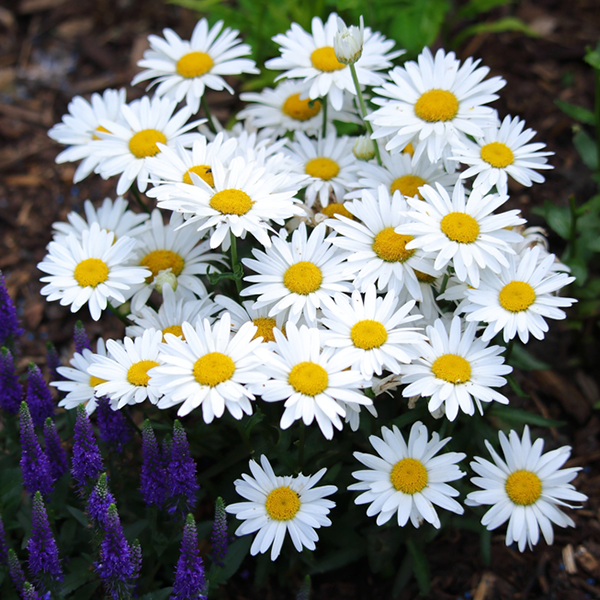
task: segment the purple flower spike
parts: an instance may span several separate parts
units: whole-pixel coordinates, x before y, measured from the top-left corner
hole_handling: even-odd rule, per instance
[[[100,475],[96,485],[92,491],[88,500],[87,509],[88,514],[91,519],[96,521],[101,528],[106,528],[106,518],[110,505],[115,503],[114,497],[108,488],[108,478],[106,472]]]
[[[0,346],[5,346],[14,347],[14,343],[18,337],[22,335],[24,331],[19,325],[15,307],[13,302],[8,293],[3,275],[0,271]]]
[[[35,427],[43,427],[45,421],[48,417],[53,418],[55,407],[51,392],[40,369],[35,364],[30,363],[28,369],[28,382],[26,395],[26,399],[32,418]]]
[[[22,595],[23,600],[39,600],[41,598],[36,589],[30,582],[26,581],[24,584]]]
[[[26,582],[24,573],[21,566],[20,562],[15,552],[11,549],[8,554],[9,571],[14,584],[20,596],[22,596],[24,587]]]
[[[26,402],[22,402],[20,412],[20,435],[22,454],[20,463],[24,485],[25,489],[32,495],[39,491],[45,496],[49,495],[53,489],[53,481],[50,464],[46,454],[42,451],[35,432],[33,422]]]
[[[8,565],[8,546],[6,541],[6,537],[3,522],[0,516],[0,565]]]
[[[176,513],[185,514],[193,510],[196,504],[199,487],[196,476],[196,465],[190,454],[189,446],[186,434],[180,422],[177,419],[174,423],[172,444],[167,471],[168,489],[167,493],[168,501],[168,509],[170,513]]]
[[[198,539],[196,525],[192,514],[188,514],[184,528],[180,552],[180,556],[177,564],[173,589],[170,599],[173,600],[206,600],[205,590],[206,584],[204,568],[199,552],[198,545]]]
[[[0,348],[0,408],[11,415],[16,415],[19,411],[20,405],[23,398],[23,389],[18,380],[18,376],[12,353],[5,347]]]
[[[31,536],[28,543],[29,557],[29,570],[41,590],[48,591],[55,588],[57,583],[63,579],[63,573],[60,564],[56,542],[50,528],[46,511],[41,493],[36,491],[33,502]]]
[[[56,481],[62,477],[62,475],[68,471],[68,462],[66,450],[63,448],[61,440],[54,423],[49,416],[45,422],[43,431],[45,446],[45,452],[49,462],[53,481]]]
[[[167,493],[167,471],[153,430],[150,421],[146,419],[143,425],[142,436],[142,445],[143,461],[141,475],[141,483],[140,490],[147,506],[155,505],[160,509],[165,501]]]
[[[75,325],[74,332],[75,352],[82,354],[84,349],[87,349],[91,351],[91,344],[89,338],[83,325],[81,321],[77,321]]]
[[[227,539],[227,519],[225,509],[225,504],[222,498],[218,497],[215,503],[215,515],[211,539],[212,553],[212,559],[215,564],[224,568],[224,561],[227,551],[228,546]]]
[[[49,373],[50,381],[61,381],[65,379],[58,373],[57,369],[61,366],[61,362],[60,357],[56,348],[51,342],[46,342],[46,356]]]
[[[122,411],[127,409],[113,410],[110,406],[110,400],[106,397],[97,398],[97,421],[100,439],[112,447],[117,452],[122,452],[123,448],[132,438],[132,429],[124,416]]]
[[[101,455],[92,428],[90,421],[83,404],[80,404],[77,408],[77,414],[74,432],[73,455],[71,471],[77,485],[78,491],[83,494],[92,485],[96,482],[100,474],[104,469]]]
[[[137,580],[140,574],[141,569],[142,565],[142,551],[141,546],[139,540],[136,539],[131,546],[132,573],[132,580]]]

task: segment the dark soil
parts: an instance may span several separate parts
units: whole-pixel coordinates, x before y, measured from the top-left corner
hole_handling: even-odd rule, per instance
[[[57,303],[47,303],[41,296],[37,263],[43,259],[54,221],[65,220],[68,211],[80,210],[86,197],[97,203],[114,192],[114,182],[91,177],[75,187],[72,183],[74,165],[56,165],[54,159],[60,149],[45,133],[62,117],[72,96],[129,85],[150,33],[158,33],[167,25],[183,36],[190,35],[197,18],[192,12],[154,0],[7,0],[0,8],[0,265],[26,331],[21,347],[20,368],[32,361],[41,366],[45,364],[45,342],[51,340],[67,360],[71,352],[70,341],[75,321],[82,317],[90,335],[121,336],[123,326],[113,317],[96,324],[82,313],[75,316]],[[552,370],[521,373],[518,379],[530,398],[515,400],[521,407],[568,423],[563,428],[539,431],[556,445],[573,445],[572,465],[584,467],[575,485],[590,498],[583,509],[572,512],[578,528],[556,531],[555,545],[547,547],[542,541],[533,552],[520,553],[505,547],[502,533],[493,536],[491,565],[481,559],[478,535],[452,530],[433,543],[429,554],[432,578],[431,599],[473,598],[477,600],[546,598],[575,600],[600,597],[600,475],[597,470],[600,457],[600,418],[591,406],[599,399],[597,319],[588,317],[578,330],[553,321],[550,337],[540,344],[529,344],[532,353],[552,366]],[[582,59],[586,46],[595,46],[600,36],[600,12],[597,0],[537,0],[519,2],[497,9],[489,18],[517,15],[539,35],[534,38],[518,33],[487,34],[467,39],[458,50],[459,58],[475,56],[508,81],[496,106],[501,115],[520,115],[556,155],[551,160],[555,170],[547,172],[547,183],[530,188],[511,186],[511,201],[533,224],[544,225],[530,210],[548,200],[565,206],[571,193],[582,203],[595,193],[595,185],[572,145],[573,122],[554,105],[555,98],[593,108],[593,73]],[[366,565],[314,578],[314,598],[353,599],[390,595],[388,587],[371,579]],[[274,585],[258,592],[251,589],[248,581],[238,577],[224,591],[229,598],[283,598]],[[225,118],[236,109],[232,96],[214,93],[208,97],[217,115]],[[417,585],[411,584],[400,597],[417,597]],[[550,236],[552,249],[561,254],[561,240]],[[144,90],[128,88],[128,99],[141,95]]]

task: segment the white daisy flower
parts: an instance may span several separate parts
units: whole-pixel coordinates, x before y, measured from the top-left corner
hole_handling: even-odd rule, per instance
[[[416,61],[407,61],[403,67],[395,67],[389,74],[394,83],[384,83],[382,87],[373,90],[383,98],[374,97],[372,101],[382,107],[367,117],[376,127],[373,138],[391,137],[385,149],[400,151],[409,143],[416,143],[415,158],[419,158],[421,152],[426,152],[431,162],[435,163],[448,152],[448,146],[460,145],[466,135],[478,137],[483,135],[483,127],[493,124],[496,115],[492,109],[483,105],[498,98],[495,93],[507,83],[499,76],[482,81],[489,71],[487,67],[476,68],[480,61],[469,58],[461,65],[454,52],[445,53],[443,49],[439,49],[434,58],[429,49],[425,48]]]
[[[335,219],[326,221],[327,225],[337,232],[338,236],[332,239],[333,244],[350,252],[347,269],[354,277],[354,285],[363,292],[376,281],[379,292],[392,291],[398,294],[405,286],[414,299],[423,300],[417,276],[418,272],[435,277],[440,273],[434,269],[433,260],[427,257],[423,251],[406,248],[414,237],[397,233],[398,228],[408,223],[406,213],[408,206],[403,196],[398,191],[391,195],[386,187],[382,185],[377,190],[377,199],[367,190],[363,190],[362,199],[344,203],[344,207],[360,221],[354,221],[338,213]]]
[[[435,431],[429,440],[427,427],[417,420],[412,426],[407,444],[398,428],[394,425],[392,430],[382,426],[382,438],[372,435],[368,439],[379,456],[358,452],[354,453],[355,458],[369,468],[352,474],[360,482],[349,485],[348,490],[364,491],[354,500],[357,505],[370,503],[366,516],[377,516],[376,525],[384,525],[396,513],[398,525],[402,528],[410,520],[416,529],[425,521],[439,529],[441,524],[434,505],[458,514],[463,514],[464,509],[454,498],[460,493],[447,483],[461,478],[466,474],[455,464],[466,457],[465,453],[449,452],[435,456],[452,438],[441,439]]]
[[[505,343],[518,335],[523,343],[528,343],[530,333],[537,339],[543,339],[549,327],[543,317],[561,320],[567,317],[565,312],[557,307],[570,307],[576,300],[572,298],[557,297],[555,293],[561,288],[573,282],[575,278],[564,273],[553,271],[554,255],[548,255],[539,263],[540,247],[536,247],[524,250],[520,256],[511,259],[508,266],[502,269],[499,274],[484,272],[478,289],[466,289],[468,304],[462,309],[467,313],[466,320],[477,322],[482,321],[489,324],[481,337],[485,340],[489,340],[502,330]]]
[[[415,238],[406,244],[407,249],[420,249],[435,256],[434,268],[440,272],[451,262],[459,280],[465,281],[478,288],[481,270],[490,269],[495,272],[508,265],[507,256],[515,253],[510,244],[521,241],[521,235],[507,228],[525,223],[525,219],[519,218],[520,210],[513,210],[493,215],[494,210],[506,202],[509,197],[493,194],[485,195],[485,190],[476,187],[467,199],[463,185],[459,180],[453,191],[451,198],[446,190],[438,183],[435,189],[430,186],[423,186],[420,191],[425,200],[408,199],[408,203],[413,210],[407,213],[408,222],[396,227],[396,232],[403,235],[411,235]]]
[[[131,265],[134,255],[135,239],[126,236],[114,241],[114,233],[100,229],[98,223],[92,223],[89,230],[83,231],[81,241],[72,233],[60,240],[50,242],[48,246],[48,255],[36,267],[48,275],[39,279],[46,284],[41,291],[48,301],[59,300],[62,306],[71,305],[71,312],[77,312],[84,304],[88,304],[92,318],[98,321],[109,300],[121,303],[125,302],[125,297],[133,285],[143,282],[151,273],[147,268]]]
[[[246,276],[243,280],[254,284],[242,289],[241,296],[260,295],[252,307],[257,310],[264,307],[270,307],[268,316],[273,317],[289,309],[288,319],[296,323],[302,315],[310,325],[316,323],[317,309],[332,302],[331,297],[337,292],[351,291],[351,286],[348,282],[351,276],[344,274],[341,266],[347,255],[332,245],[332,235],[325,239],[326,226],[321,224],[314,228],[308,237],[305,224],[301,223],[292,235],[291,241],[287,241],[285,232],[281,231],[279,235],[272,238],[272,246],[266,248],[266,253],[255,249],[251,250],[255,259],[242,259],[242,263],[257,274]]]
[[[530,549],[538,543],[540,530],[547,544],[553,544],[553,523],[561,527],[575,527],[575,522],[558,507],[578,508],[568,502],[584,502],[588,496],[576,491],[571,482],[581,467],[561,468],[571,455],[571,447],[565,446],[542,454],[544,442],[541,438],[531,443],[529,428],[526,424],[521,440],[514,430],[510,431],[508,438],[502,431],[498,432],[504,460],[494,449],[488,440],[484,441],[494,463],[477,456],[470,466],[479,477],[472,478],[470,482],[483,489],[469,493],[464,503],[470,506],[492,505],[482,519],[482,524],[489,530],[494,530],[509,520],[505,542],[509,546],[515,541],[522,553],[528,545]]]
[[[117,194],[121,195],[127,191],[135,179],[139,192],[145,191],[149,181],[147,159],[158,154],[160,150],[158,142],[173,148],[176,144],[190,146],[197,134],[185,134],[203,121],[186,122],[192,113],[188,107],[183,108],[173,115],[177,103],[164,98],[145,96],[121,107],[120,121],[103,120],[101,125],[105,131],[98,131],[99,140],[93,141],[92,151],[101,159],[95,170],[105,179],[121,173],[117,186]]]
[[[348,369],[350,362],[347,357],[341,357],[331,348],[321,350],[321,330],[303,325],[299,328],[292,322],[287,322],[285,335],[278,329],[273,329],[276,345],[271,346],[273,351],[261,349],[264,365],[263,372],[271,378],[262,384],[253,386],[252,390],[266,402],[286,401],[280,423],[281,429],[287,429],[296,421],[302,419],[305,425],[310,425],[315,419],[326,439],[333,438],[333,427],[341,431],[343,425],[340,417],[346,417],[346,412],[341,402],[354,405],[372,405],[372,400],[357,390],[369,386],[359,371]]]
[[[414,360],[413,364],[402,367],[403,376],[401,384],[410,384],[401,392],[404,397],[422,396],[429,397],[428,409],[433,414],[439,414],[442,404],[446,416],[451,422],[456,419],[459,409],[469,415],[473,415],[475,404],[482,415],[483,413],[481,402],[489,402],[496,401],[507,405],[509,400],[491,387],[503,387],[508,381],[502,376],[512,372],[512,367],[504,364],[504,358],[500,354],[506,349],[501,346],[490,346],[480,338],[476,338],[477,323],[469,323],[463,333],[460,317],[454,317],[448,325],[441,319],[437,319],[433,326],[427,326],[426,333],[430,343],[420,345],[420,357]]]
[[[491,127],[484,128],[483,135],[474,142],[466,140],[463,147],[453,148],[453,158],[462,163],[470,166],[460,174],[460,178],[464,179],[476,176],[472,186],[483,185],[487,190],[495,186],[500,194],[507,194],[507,181],[509,175],[520,184],[528,187],[534,183],[542,183],[546,179],[536,170],[553,169],[551,165],[547,164],[547,157],[555,153],[540,151],[547,146],[542,143],[528,144],[537,132],[530,129],[523,131],[525,122],[515,117],[506,116],[502,123],[498,123]]]
[[[153,80],[149,87],[158,84],[155,93],[158,97],[164,96],[177,102],[185,99],[192,114],[197,113],[206,87],[219,91],[225,89],[233,95],[233,90],[225,80],[223,76],[238,75],[242,73],[259,74],[254,61],[244,57],[251,54],[251,48],[237,37],[239,31],[228,28],[223,29],[223,21],[218,21],[210,30],[206,18],[202,18],[196,25],[189,41],[183,40],[172,30],[167,28],[163,29],[164,38],[154,35],[149,36],[150,49],[144,52],[143,59],[137,62],[138,66],[147,69],[133,77],[132,86],[147,80]]]
[[[225,511],[244,521],[237,529],[235,533],[239,536],[250,534],[258,531],[250,550],[251,555],[265,552],[271,547],[271,561],[277,560],[286,534],[289,534],[296,550],[300,553],[304,547],[312,551],[318,538],[315,529],[332,524],[327,515],[335,505],[334,501],[324,499],[337,491],[337,487],[332,485],[314,487],[326,473],[325,467],[310,477],[300,474],[296,476],[276,476],[267,458],[263,454],[260,459],[261,467],[252,459],[249,464],[253,477],[246,474],[234,482],[237,493],[248,501],[228,505]]]
[[[416,303],[412,301],[398,307],[397,295],[391,292],[384,297],[377,297],[375,285],[371,284],[367,289],[363,298],[358,290],[353,291],[351,298],[342,294],[335,294],[335,305],[330,308],[324,307],[321,322],[329,330],[322,333],[323,342],[326,347],[337,348],[340,359],[347,359],[354,369],[359,370],[367,381],[373,378],[373,374],[381,375],[384,368],[389,371],[398,373],[401,369],[399,363],[410,363],[414,353],[413,344],[425,341],[425,337],[414,327],[406,327],[407,324],[420,319],[420,315],[408,315]]]
[[[163,364],[158,351],[163,336],[162,332],[154,329],[148,329],[140,336],[134,339],[125,336],[124,341],[107,340],[106,345],[108,356],[97,356],[93,363],[88,367],[88,374],[104,381],[95,387],[98,396],[107,396],[110,400],[112,410],[118,410],[129,404],[143,403],[147,398],[153,404],[157,404],[162,394],[155,388],[149,386],[150,378],[150,370]]]
[[[343,92],[356,93],[349,66],[337,61],[334,49],[334,39],[338,29],[338,16],[332,12],[325,23],[318,17],[313,17],[311,24],[312,34],[307,33],[296,23],[292,23],[291,28],[285,34],[278,34],[273,39],[281,48],[281,56],[264,62],[267,68],[286,71],[277,78],[301,78],[311,100],[328,96],[334,109],[341,110],[343,105]],[[389,69],[392,65],[392,61],[405,51],[391,51],[395,42],[385,39],[379,32],[372,32],[368,26],[364,31],[363,51],[361,57],[354,63],[359,83],[368,86],[381,85],[386,77],[376,72]]]
[[[119,90],[108,89],[101,94],[93,93],[89,102],[80,96],[75,96],[68,106],[69,114],[62,116],[62,122],[53,126],[48,132],[48,136],[59,143],[70,146],[56,157],[56,163],[60,164],[82,160],[75,172],[72,182],[77,183],[89,175],[96,167],[101,160],[89,143],[98,138],[96,133],[105,130],[100,123],[106,120],[113,121],[118,121],[121,111],[121,107],[126,103],[126,90],[123,88]]]
[[[226,408],[238,421],[245,414],[252,414],[251,400],[255,398],[245,384],[260,384],[266,380],[261,359],[257,356],[256,349],[261,343],[261,338],[253,339],[257,327],[250,323],[243,325],[235,335],[231,336],[231,322],[227,312],[212,326],[207,319],[193,326],[185,321],[182,325],[183,339],[172,334],[165,334],[166,344],[162,345],[160,358],[164,364],[152,372],[151,384],[165,394],[157,406],[163,410],[182,403],[177,416],[184,416],[200,406],[205,423],[211,423],[215,418],[221,418]]]

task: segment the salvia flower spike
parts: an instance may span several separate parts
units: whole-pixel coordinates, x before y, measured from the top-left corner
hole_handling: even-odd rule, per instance
[[[62,475],[68,471],[68,460],[66,451],[63,446],[55,424],[49,416],[45,422],[43,431],[45,446],[45,452],[49,462],[52,478],[54,482],[62,477]]]
[[[19,325],[16,309],[6,287],[4,276],[0,270],[0,346],[6,346],[14,348],[14,344],[17,338],[25,332]]]
[[[0,408],[11,415],[15,415],[19,412],[20,404],[23,398],[23,388],[18,379],[18,375],[12,353],[7,347],[0,348]]]
[[[215,514],[211,539],[212,553],[212,558],[214,563],[219,566],[224,567],[224,561],[227,551],[228,546],[227,537],[227,519],[224,502],[222,498],[218,497],[215,503]]]
[[[194,599],[205,600],[206,596],[203,593],[206,584],[204,567],[199,552],[197,531],[195,522],[192,514],[188,514],[186,520],[184,527],[179,559],[176,567],[175,578],[171,600],[190,600]]]
[[[84,349],[91,350],[91,344],[89,338],[85,329],[81,321],[77,321],[75,325],[73,339],[74,337],[75,348],[75,352],[82,354]]]
[[[140,488],[145,502],[148,506],[156,505],[160,509],[165,501],[167,493],[167,474],[165,462],[159,447],[153,430],[150,421],[146,420],[143,425],[142,434],[142,443],[143,461],[141,475],[141,484]]]
[[[109,398],[103,396],[97,399],[97,421],[100,439],[107,444],[118,453],[122,452],[123,448],[132,438],[132,429],[124,416],[123,411],[128,409],[116,410],[111,409]]]
[[[96,482],[100,474],[104,470],[102,459],[94,434],[90,421],[83,404],[77,406],[77,414],[74,432],[73,457],[71,471],[80,493],[84,493],[90,486]]]
[[[32,418],[35,427],[43,427],[45,421],[48,417],[53,418],[55,407],[51,392],[40,369],[35,364],[30,363],[28,369],[28,378],[26,395],[26,399]]]
[[[168,509],[170,513],[176,513],[185,514],[193,509],[196,504],[199,487],[196,476],[196,465],[190,454],[189,445],[184,428],[179,421],[175,419],[173,430],[173,437],[169,463],[167,469],[168,488],[167,492],[168,500]]]

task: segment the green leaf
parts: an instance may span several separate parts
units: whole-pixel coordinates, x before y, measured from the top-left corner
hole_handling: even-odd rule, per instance
[[[595,142],[588,133],[576,124],[573,128],[574,134],[573,139],[573,143],[585,165],[592,171],[596,171],[598,167],[598,150]]]
[[[594,403],[593,408],[596,409],[600,409],[600,401],[596,401],[598,402]]]
[[[247,535],[241,537],[232,543],[228,550],[224,560],[225,567],[221,568],[215,569],[216,577],[210,583],[216,585],[227,582],[237,571],[245,557],[248,555],[252,541],[252,536]]]
[[[508,374],[506,378],[511,388],[516,395],[523,398],[529,398],[529,395],[524,392],[512,374]]]
[[[80,510],[74,507],[70,506],[66,506],[67,511],[84,527],[87,527],[89,523],[87,516]]]
[[[430,590],[431,585],[429,565],[428,561],[423,549],[416,544],[414,540],[408,539],[406,542],[407,547],[411,557],[413,565],[413,571],[418,584],[420,594],[424,596],[428,595]]]
[[[142,531],[147,527],[149,523],[147,519],[142,519],[136,522],[129,525],[124,528],[124,533],[127,539],[132,540],[137,539]]]
[[[172,593],[173,588],[169,587],[170,588],[164,588],[161,590],[155,591],[144,595],[138,600],[167,600]]]
[[[451,42],[451,47],[457,47],[467,38],[478,34],[493,33],[500,33],[508,31],[513,31],[520,32],[531,37],[539,37],[537,33],[533,30],[522,20],[515,17],[506,17],[492,22],[478,23],[463,29]]]
[[[570,267],[571,271],[570,274],[576,278],[576,282],[578,286],[583,286],[586,281],[588,277],[588,269],[587,262],[583,257],[576,256],[566,261],[566,264]]]
[[[77,595],[77,600],[89,600],[93,596],[97,589],[100,585],[100,581],[93,581],[83,587],[79,588]]]
[[[546,200],[543,207],[534,207],[532,211],[535,214],[543,216],[546,220],[550,228],[561,237],[568,240],[570,236],[571,228],[571,214],[568,208],[563,206],[557,206],[549,200]]]
[[[83,558],[75,557],[70,560],[67,564],[68,571],[61,585],[61,593],[65,596],[84,585],[91,579],[95,578],[95,574],[90,570],[91,562]]]
[[[561,427],[565,425],[565,422],[546,418],[538,414],[504,405],[495,404],[486,412],[487,416],[496,417],[510,424],[527,424],[545,427]]]
[[[460,9],[459,13],[458,13],[461,18],[469,18],[474,17],[489,11],[493,8],[514,2],[514,0],[471,0],[467,5]]]
[[[485,564],[489,566],[491,563],[491,548],[492,532],[483,527],[480,534],[480,545],[482,558]]]
[[[392,593],[392,598],[397,598],[409,582],[413,572],[413,566],[411,556],[407,551],[395,578]]]
[[[536,358],[527,351],[521,343],[515,341],[512,350],[509,363],[515,368],[523,370],[549,370],[551,366]]]
[[[319,560],[317,564],[312,567],[309,574],[321,574],[347,566],[360,558],[365,554],[365,548],[358,546],[351,546],[342,549],[338,549],[331,553],[327,554],[324,558]]]
[[[562,111],[570,117],[584,124],[595,126],[595,117],[593,112],[583,107],[562,101],[563,100],[555,99],[554,102]]]
[[[584,60],[595,69],[600,70],[600,42],[594,51],[588,48],[585,57],[584,55]]]

